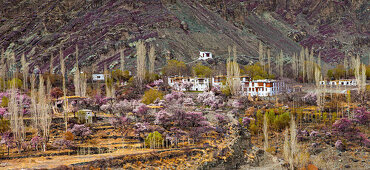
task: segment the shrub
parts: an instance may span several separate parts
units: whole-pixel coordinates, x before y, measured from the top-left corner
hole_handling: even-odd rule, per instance
[[[130,119],[124,116],[120,116],[122,117],[114,117],[109,119],[110,124],[116,129],[118,128],[122,128],[130,124],[131,120],[130,122]]]
[[[258,128],[255,123],[255,120],[253,119],[252,118],[249,129],[252,134],[256,135],[258,132]]]
[[[0,134],[2,134],[10,130],[10,121],[8,120],[3,119],[5,118],[0,118]]]
[[[0,108],[0,118],[4,117],[7,113],[7,109],[5,108]]]
[[[141,117],[146,115],[148,110],[150,109],[146,106],[147,105],[142,104],[138,106],[132,111],[135,112],[138,117]]]
[[[59,150],[62,149],[71,148],[73,146],[72,141],[64,139],[58,139],[54,141],[53,146],[59,149]]]
[[[80,138],[83,140],[84,140],[92,134],[92,132],[89,127],[87,127],[84,125],[75,124],[72,129],[68,130],[76,136],[82,137]]]
[[[56,99],[63,96],[64,94],[62,90],[58,87],[56,87],[52,89],[50,93],[51,96]]]
[[[276,130],[280,130],[284,129],[288,126],[289,126],[290,119],[290,115],[289,112],[284,112],[283,114],[279,115],[276,116],[274,120],[273,126],[274,126]]]
[[[74,136],[72,132],[68,131],[64,133],[64,139],[67,140],[73,141],[74,140]]]
[[[194,72],[195,75],[199,77],[210,77],[212,74],[213,70],[209,67],[203,65],[199,63],[200,64],[198,64],[192,68]]]
[[[345,147],[342,141],[341,140],[337,140],[335,144],[335,148],[339,150],[340,151],[344,151],[345,149]]]
[[[245,117],[242,119],[242,122],[243,126],[248,127],[249,127],[250,123],[252,119],[253,118]]]
[[[8,97],[4,96],[2,98],[1,107],[8,107],[9,99]]]
[[[15,89],[16,88],[20,89],[23,85],[22,80],[21,80],[17,78],[13,78],[13,79],[8,81],[7,83],[7,87],[9,87],[9,88],[13,86],[11,85],[15,85]]]
[[[188,68],[184,62],[182,61],[172,60],[168,60],[168,62],[166,66],[162,68],[162,71],[164,75],[171,76],[185,74],[188,72]]]
[[[150,133],[149,134],[146,138],[145,140],[145,144],[147,147],[154,148],[158,148],[158,146],[162,146],[163,142],[163,139],[161,134],[157,131]]]
[[[360,124],[365,125],[369,124],[370,118],[370,112],[365,109],[367,108],[363,107],[361,108],[357,108],[355,111],[355,118]]]
[[[40,136],[36,136],[32,138],[30,142],[31,146],[37,150],[38,150],[38,149],[41,145],[43,141],[41,137]]]
[[[163,99],[163,95],[164,96],[162,92],[158,90],[153,89],[149,89],[147,92],[146,90],[143,96],[142,101],[145,104],[149,104],[153,103],[156,99]]]

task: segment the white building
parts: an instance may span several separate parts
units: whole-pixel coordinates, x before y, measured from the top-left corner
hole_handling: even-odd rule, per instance
[[[211,52],[204,52],[200,51],[200,53],[199,60],[203,60],[212,59],[213,56]]]
[[[280,93],[284,90],[286,90],[286,87],[284,82],[275,80],[266,80],[268,79],[262,80],[251,80],[249,76],[240,76],[241,87],[242,95],[261,96],[271,96],[276,95]],[[216,76],[212,78],[212,86],[217,86],[222,87],[225,85],[226,81],[226,76]]]
[[[104,81],[105,79],[104,74],[94,74],[92,75],[93,81]]]
[[[357,84],[356,80],[353,80],[350,79],[346,80],[336,80],[325,82],[327,81],[320,81],[320,85],[324,85],[335,86],[337,85],[342,86],[356,86]]]
[[[176,90],[181,91],[205,91],[209,90],[210,82],[209,78],[188,77],[170,77],[169,79],[168,77],[168,82],[169,86]]]
[[[244,82],[243,81],[242,87],[242,91],[244,95],[259,96],[273,96],[279,94],[285,90],[286,90],[286,87],[284,82],[283,81],[271,80],[266,79],[262,80],[252,80]]]

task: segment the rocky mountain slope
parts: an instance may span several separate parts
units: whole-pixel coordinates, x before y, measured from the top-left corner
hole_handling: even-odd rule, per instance
[[[174,58],[188,62],[195,60],[198,55],[199,51],[211,51],[223,62],[228,56],[227,46],[236,45],[242,65],[258,58],[258,42],[261,41],[272,50],[274,56],[281,50],[290,55],[299,52],[302,46],[314,49],[317,55],[320,51],[323,60],[333,64],[341,62],[346,53],[360,53],[363,57],[364,61],[368,60],[369,50],[369,5],[368,1],[308,0],[273,0],[263,1],[231,0],[127,0],[120,1],[114,0],[87,0],[83,1],[69,0],[0,0],[0,48],[4,49],[4,55],[9,56],[14,51],[19,62],[23,53],[27,55],[27,60],[31,63],[30,70],[37,66],[43,71],[48,71],[51,56],[54,56],[54,71],[59,71],[59,50],[62,49],[68,70],[72,72],[75,64],[75,50],[78,45],[80,68],[100,70],[106,65],[110,68],[119,68],[119,49],[125,49],[126,65],[129,69],[134,70],[136,64],[135,53],[135,42],[141,39],[156,47],[157,55],[156,64],[159,68],[169,58]]]

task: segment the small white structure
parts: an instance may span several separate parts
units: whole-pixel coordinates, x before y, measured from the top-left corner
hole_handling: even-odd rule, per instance
[[[212,59],[213,57],[212,53],[210,52],[204,52],[200,51],[200,53],[199,60],[203,60]]]
[[[342,86],[356,86],[357,84],[356,80],[353,80],[349,79],[347,80],[336,80],[330,81],[329,80],[328,85],[333,86],[337,86],[335,85]]]
[[[92,110],[84,109],[82,110],[80,110],[78,116],[80,121],[81,120],[85,120],[85,123],[94,123],[92,122],[93,114]]]
[[[105,79],[105,78],[104,74],[94,74],[92,75],[93,81],[104,81]]]
[[[327,84],[326,81],[320,81],[320,83],[319,81],[320,85],[326,85]]]
[[[174,88],[175,90],[182,91],[205,91],[209,90],[210,82],[209,78],[188,77],[169,77],[168,79],[168,83],[170,87]]]

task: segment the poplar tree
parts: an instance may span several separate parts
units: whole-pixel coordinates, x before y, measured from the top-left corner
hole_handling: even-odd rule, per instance
[[[28,70],[29,70],[27,61],[26,60],[25,55],[23,52],[21,59],[22,68],[23,74],[22,73],[23,77],[23,86],[24,90],[27,90],[28,88]]]
[[[144,42],[141,40],[139,40],[136,45],[137,55],[137,79],[140,85],[140,88],[143,83],[144,78],[145,79],[146,61],[146,51]]]
[[[155,48],[153,44],[150,48],[149,57],[149,73],[152,74],[154,73],[155,63],[156,56],[155,55]]]
[[[124,54],[125,48],[124,48],[120,50],[120,67],[121,71],[124,71],[125,69],[125,55]]]
[[[68,114],[67,110],[68,108],[66,96],[66,83],[65,79],[66,77],[65,64],[64,59],[64,55],[61,49],[60,48],[59,54],[60,64],[61,70],[60,70],[62,75],[63,89],[63,99],[64,97],[63,106],[64,118],[65,126],[65,130],[67,133],[68,127]]]
[[[271,61],[271,53],[270,49],[267,49],[267,54],[268,68],[268,74],[271,75],[272,74]]]

